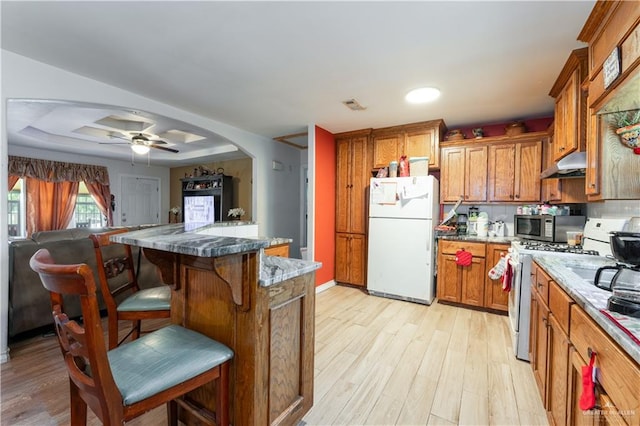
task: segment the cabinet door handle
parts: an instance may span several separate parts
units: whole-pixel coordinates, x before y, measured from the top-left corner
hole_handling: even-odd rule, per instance
[[[519,194],[516,194],[515,197],[517,199],[521,198],[520,197]]]

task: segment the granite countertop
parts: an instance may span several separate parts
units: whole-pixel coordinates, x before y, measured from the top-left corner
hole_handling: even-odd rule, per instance
[[[513,236],[493,237],[481,237],[470,235],[446,235],[442,236],[437,236],[438,239],[454,241],[465,241],[486,243],[505,244],[509,244],[513,241],[519,239]]]
[[[544,255],[533,255],[533,259],[556,281],[595,322],[640,365],[640,345],[636,343],[608,317],[602,313],[600,309],[606,309],[608,298],[612,296],[610,292],[599,288],[582,278],[569,269],[569,267],[577,267],[595,270],[601,266],[616,264],[612,260],[604,257],[586,256],[564,257]],[[640,340],[640,319],[634,318],[613,312],[625,322],[626,329]]]
[[[267,287],[298,276],[311,272],[320,268],[322,264],[318,262],[283,257],[262,255],[261,257],[260,274],[258,282],[260,286]]]
[[[259,250],[270,245],[268,240],[252,238],[243,238],[211,235],[199,233],[198,229],[186,231],[183,223],[159,226],[111,236],[112,241],[120,243],[161,250],[169,252],[204,257],[213,257]]]
[[[111,236],[111,240],[115,242],[170,252],[203,257],[213,257],[259,250],[269,246],[293,242],[291,238],[233,237],[212,235],[199,233],[198,229],[185,231],[184,224],[170,224]],[[267,256],[261,253],[258,283],[262,286],[269,286],[313,271],[320,268],[323,264],[316,262],[296,259]]]

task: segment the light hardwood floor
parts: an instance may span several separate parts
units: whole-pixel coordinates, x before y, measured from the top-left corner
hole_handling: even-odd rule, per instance
[[[507,317],[438,304],[427,306],[369,296],[356,289],[338,286],[318,294],[316,301],[315,394],[314,407],[302,420],[308,425],[415,425],[422,424],[519,425],[546,425],[547,421],[534,381],[529,364],[516,360],[510,351]],[[1,366],[1,425],[68,425],[68,381],[56,339],[38,337],[11,345],[11,361]],[[134,425],[166,424],[165,409],[161,406],[128,424]],[[101,424],[90,411],[88,425]]]

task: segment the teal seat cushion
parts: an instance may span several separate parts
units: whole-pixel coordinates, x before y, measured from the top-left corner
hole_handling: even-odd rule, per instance
[[[107,354],[114,380],[122,395],[125,406],[136,403],[183,382],[219,365],[233,357],[233,351],[224,345],[199,333],[177,325],[171,325],[148,334],[140,338],[111,350]]]
[[[140,290],[128,297],[118,305],[117,310],[121,312],[132,311],[145,311],[170,310],[171,288],[165,284],[161,286]]]

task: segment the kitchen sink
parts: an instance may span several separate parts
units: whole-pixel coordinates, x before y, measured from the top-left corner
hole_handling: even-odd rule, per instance
[[[571,265],[565,267],[581,278],[593,285],[595,285],[595,278],[598,268],[582,266]],[[607,269],[602,271],[600,275],[599,284],[605,287],[609,287],[611,281],[617,270],[613,269]]]

